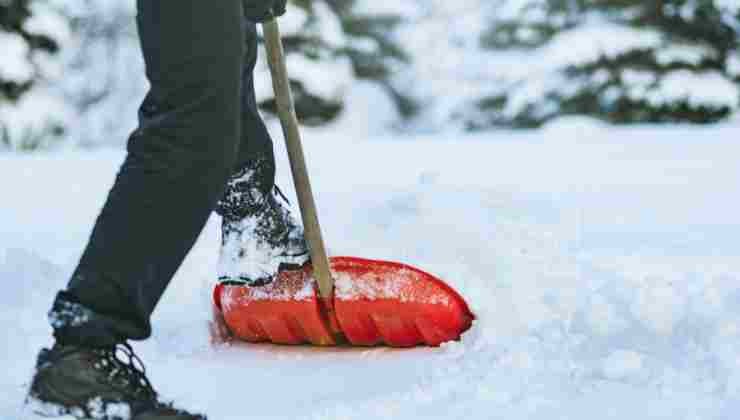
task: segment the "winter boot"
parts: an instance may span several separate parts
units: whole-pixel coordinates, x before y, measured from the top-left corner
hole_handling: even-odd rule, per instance
[[[191,414],[159,401],[156,393],[146,376],[144,367],[129,345],[124,343],[111,348],[86,348],[74,346],[65,346],[57,344],[51,349],[43,349],[38,356],[36,370],[26,403],[30,410],[43,417],[60,417],[69,415],[82,420],[207,420],[204,416]]]
[[[260,286],[270,282],[279,271],[299,269],[309,261],[309,253],[302,228],[291,215],[287,199],[277,187],[273,186],[271,171],[274,175],[274,167],[270,161],[260,160],[249,165],[232,177],[228,184],[224,197],[219,203],[217,211],[223,218],[222,229],[222,244],[219,262],[219,277],[222,282]]]

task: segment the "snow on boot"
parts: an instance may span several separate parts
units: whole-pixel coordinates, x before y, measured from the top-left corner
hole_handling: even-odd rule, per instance
[[[88,348],[56,344],[52,349],[43,349],[38,356],[35,373],[26,402],[27,408],[38,415],[45,417],[56,417],[71,416],[77,419],[83,420],[207,420],[204,416],[192,414],[174,408],[170,405],[160,402],[156,393],[146,376],[143,365],[128,344],[123,343],[111,348]]]
[[[287,205],[288,201],[279,189],[273,186],[272,177],[268,174],[275,169],[267,160],[259,160],[239,171],[228,183],[225,195],[219,203],[217,211],[223,218],[222,229],[222,243],[219,262],[219,279],[223,282],[237,283],[258,286],[270,283],[278,271],[299,269],[309,261],[309,254],[302,227],[293,217]]]

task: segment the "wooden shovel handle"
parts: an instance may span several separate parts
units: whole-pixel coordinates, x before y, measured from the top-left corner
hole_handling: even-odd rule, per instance
[[[308,242],[314,272],[314,276],[318,283],[321,297],[328,301],[332,297],[334,282],[331,274],[329,262],[319,223],[317,211],[310,183],[301,141],[300,132],[286,66],[285,57],[278,24],[276,18],[263,23],[263,29],[266,49],[279,116],[287,148],[294,182],[305,231],[305,235]]]

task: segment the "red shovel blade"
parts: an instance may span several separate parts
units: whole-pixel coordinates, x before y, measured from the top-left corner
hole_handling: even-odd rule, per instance
[[[337,319],[343,333],[352,344],[359,345],[385,344],[396,347],[407,347],[422,344],[437,346],[444,342],[460,339],[460,335],[470,327],[474,318],[463,298],[440,279],[428,273],[404,264],[347,257],[339,257],[331,260],[335,281],[335,294],[334,305]]]
[[[214,303],[221,310],[225,323],[235,336],[249,342],[271,342],[279,344],[297,344],[310,343],[316,345],[331,345],[336,344],[319,301],[316,286],[308,267],[300,271],[284,272],[268,285],[256,287],[219,284],[214,291]]]
[[[214,292],[215,303],[222,311],[226,324],[237,337],[250,342],[268,341],[283,344],[311,343],[318,345],[336,345],[335,335],[342,333],[350,344],[366,346],[384,344],[396,347],[407,347],[422,344],[436,346],[444,342],[459,339],[460,335],[470,327],[474,318],[461,296],[439,279],[425,272],[404,264],[347,257],[335,257],[330,260],[336,282],[334,302],[324,303],[319,299],[315,283],[310,274],[310,267],[302,271],[281,274],[271,285],[256,287],[219,285]]]

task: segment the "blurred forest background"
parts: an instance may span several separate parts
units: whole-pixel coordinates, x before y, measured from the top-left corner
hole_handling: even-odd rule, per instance
[[[740,100],[740,0],[455,0],[408,0],[404,2],[368,0],[293,0],[288,14],[281,19],[300,119],[308,126],[329,126],[343,122],[364,134],[392,130],[411,132],[537,127],[565,115],[584,115],[612,123],[711,123],[736,117]],[[137,108],[147,88],[136,33],[134,0],[0,0],[0,150],[36,150],[63,146],[121,146],[136,123]],[[267,69],[262,59],[257,71],[259,101],[268,118],[274,107]]]

